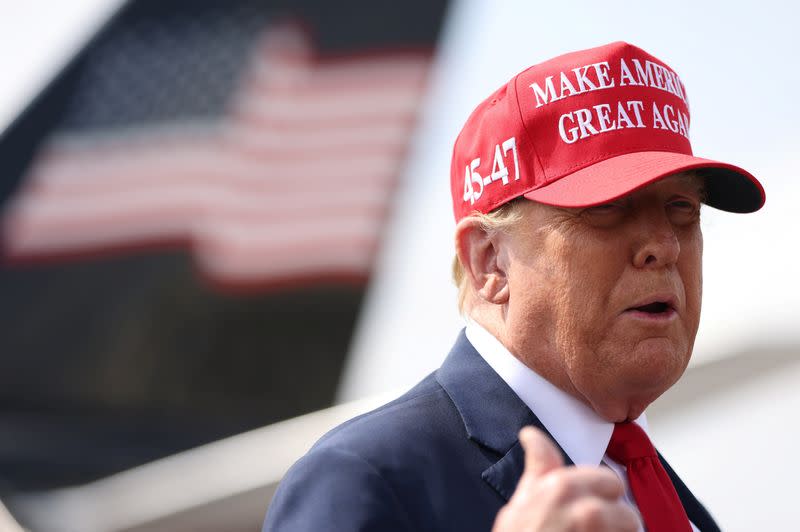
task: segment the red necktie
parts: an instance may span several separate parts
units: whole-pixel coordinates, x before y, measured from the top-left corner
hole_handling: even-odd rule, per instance
[[[658,458],[656,451],[644,431],[636,423],[627,422],[616,424],[606,453],[614,460],[626,467],[629,484],[645,526],[647,532],[659,532],[692,531],[687,515],[670,479]]]

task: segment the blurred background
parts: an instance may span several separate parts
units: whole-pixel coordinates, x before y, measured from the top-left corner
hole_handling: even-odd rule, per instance
[[[448,175],[453,140],[475,104],[521,69],[564,52],[619,40],[631,41],[670,64],[681,75],[690,97],[694,153],[744,166],[763,181],[768,203],[760,213],[740,216],[705,210],[705,307],[693,361],[683,380],[649,409],[650,426],[661,451],[727,530],[791,529],[797,467],[792,459],[800,434],[793,421],[800,402],[800,294],[795,198],[800,197],[796,93],[800,77],[791,60],[800,46],[793,3],[673,2],[653,9],[636,2],[424,1],[86,0],[63,2],[0,0],[0,72],[0,228],[0,530],[65,531],[258,530],[272,493],[287,467],[330,427],[399,393],[440,364],[462,325],[448,273],[453,252]]]

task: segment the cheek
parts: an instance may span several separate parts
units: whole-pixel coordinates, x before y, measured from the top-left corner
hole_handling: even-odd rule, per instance
[[[576,282],[582,284],[584,279],[570,274],[568,256],[558,241],[552,237],[539,241],[539,247],[517,255],[512,262],[514,266],[509,277],[510,293],[509,318],[517,344],[533,351],[545,351],[544,346],[555,347],[562,343],[561,331],[570,328],[573,321],[567,312],[575,307],[574,298],[583,292],[582,287],[576,286]],[[559,352],[558,348],[550,351]]]
[[[564,353],[574,358],[579,357],[583,351],[596,349],[597,345],[603,341],[604,331],[607,331],[611,317],[610,297],[621,274],[621,268],[618,264],[618,253],[608,249],[594,249],[591,245],[570,246],[571,253],[564,253],[560,267],[555,274],[559,282],[559,293],[554,298],[558,305],[556,311],[558,318],[557,328],[559,336],[559,344],[565,347]]]
[[[575,365],[598,349],[608,332],[611,315],[611,294],[624,269],[624,254],[609,243],[574,235],[563,235],[555,230],[540,242],[536,252],[515,256],[512,264],[517,265],[510,279],[512,302],[508,310],[513,314],[511,321],[520,327],[515,333],[517,343],[528,347],[548,345],[568,365]],[[524,328],[528,334],[522,334]]]
[[[697,244],[697,267],[696,265],[697,272],[698,294],[700,296],[702,296],[703,283],[703,249],[704,243],[702,234],[698,229]]]
[[[701,309],[703,280],[702,269],[702,262],[703,244],[702,235],[698,230],[696,235],[682,246],[682,252],[680,268],[681,279],[683,281],[686,299],[687,320],[695,322],[695,332]]]

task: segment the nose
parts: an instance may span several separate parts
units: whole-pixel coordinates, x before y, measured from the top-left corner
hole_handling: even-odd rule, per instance
[[[638,268],[660,268],[672,265],[676,263],[680,254],[680,243],[676,234],[675,228],[668,218],[666,212],[660,209],[649,209],[640,215],[640,219],[638,224],[639,232],[633,258],[634,266]]]

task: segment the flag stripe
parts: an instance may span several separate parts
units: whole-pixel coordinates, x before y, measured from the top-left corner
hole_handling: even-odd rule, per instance
[[[32,170],[19,197],[7,207],[4,217],[5,253],[13,259],[52,255],[84,254],[105,249],[146,247],[157,242],[183,242],[191,247],[201,271],[215,281],[230,283],[263,283],[299,275],[367,275],[423,88],[430,58],[422,54],[389,54],[322,60],[314,59],[307,37],[292,29],[280,28],[269,32],[229,107],[228,117],[218,122],[200,121],[68,135],[54,138]]]
[[[107,160],[89,160],[82,164],[80,156],[71,160],[62,159],[40,168],[31,177],[28,186],[43,197],[49,194],[87,193],[93,191],[100,196],[106,193],[128,192],[138,189],[146,190],[183,183],[187,189],[204,187],[216,184],[246,193],[293,191],[302,195],[327,195],[340,189],[382,186],[385,190],[397,172],[397,159],[385,154],[377,154],[346,159],[340,158],[292,162],[271,161],[223,156],[219,154],[199,155],[189,164],[163,159],[154,151],[135,154],[138,159],[118,162]]]

